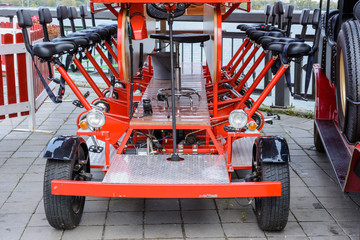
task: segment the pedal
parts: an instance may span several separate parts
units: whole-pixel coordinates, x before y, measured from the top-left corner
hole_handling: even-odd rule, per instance
[[[89,151],[95,153],[101,153],[104,149],[104,147],[93,145],[92,144],[89,148]]]
[[[60,84],[60,79],[56,78],[52,78],[48,77],[49,80],[55,82],[56,84]]]
[[[307,103],[308,99],[300,95],[296,94],[294,94],[293,97],[295,100],[299,100],[306,101]]]
[[[85,181],[89,181],[93,179],[93,175],[90,173],[88,173],[83,170],[79,172],[80,177],[82,177]]]
[[[264,119],[264,122],[268,124],[273,125],[273,119],[269,118],[268,119]]]
[[[273,117],[268,119],[281,120],[280,115],[278,114],[273,113],[269,112],[267,114],[268,117]]]
[[[86,98],[90,96],[90,92],[88,90],[84,95],[85,99]]]
[[[76,106],[76,107],[83,108],[84,108],[84,107],[80,101],[78,100],[73,100],[72,104]]]

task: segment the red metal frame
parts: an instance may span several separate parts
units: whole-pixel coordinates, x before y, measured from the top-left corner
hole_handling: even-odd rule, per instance
[[[52,180],[52,193],[58,195],[81,196],[112,197],[170,198],[211,198],[258,197],[281,196],[281,182],[231,182],[230,176],[233,171],[231,164],[231,152],[232,142],[238,138],[260,136],[260,133],[249,134],[244,132],[232,132],[224,133],[223,125],[220,121],[228,118],[227,111],[217,108],[220,103],[218,97],[220,92],[219,85],[222,81],[221,76],[221,62],[222,44],[221,40],[216,42],[214,49],[217,53],[217,63],[215,67],[216,73],[212,81],[213,89],[212,94],[213,98],[211,123],[220,123],[220,125],[177,125],[177,129],[189,131],[199,130],[198,137],[206,143],[197,149],[198,153],[216,154],[223,155],[227,154],[227,160],[226,169],[229,174],[229,184],[156,185],[148,184],[110,184],[98,182]],[[127,149],[134,148],[134,144],[128,142],[131,135],[134,142],[145,138],[133,130],[142,131],[153,129],[172,129],[171,124],[165,125],[139,125],[131,124],[128,115],[130,92],[130,84],[123,67],[126,61],[126,53],[123,49],[125,42],[124,29],[125,11],[124,4],[119,1],[114,5],[114,0],[100,0],[91,2],[92,11],[96,12],[93,7],[93,2],[104,3],[107,9],[118,17],[118,42],[113,41],[117,48],[117,55],[108,43],[105,44],[113,58],[118,62],[119,72],[113,67],[108,59],[98,46],[95,47],[99,53],[117,79],[123,81],[126,85],[125,89],[117,89],[125,99],[106,99],[113,110],[109,113],[104,113],[106,117],[106,123],[99,131],[89,132],[78,131],[77,135],[91,135],[105,142],[105,161],[104,166],[95,166],[98,168],[102,167],[105,173],[110,165],[110,143],[114,146],[118,154],[124,153]],[[214,34],[218,40],[222,38],[222,22],[242,3],[251,3],[247,0],[218,2],[211,0],[207,3],[213,4],[215,8],[214,20],[216,24]],[[250,49],[253,44],[247,38],[226,67],[228,69],[235,62],[228,74],[233,74]],[[288,66],[282,67],[259,98],[248,112],[251,117],[285,71]],[[91,106],[61,66],[56,66],[59,72],[82,103],[86,110],[83,114],[90,110]],[[94,89],[99,99],[103,99],[103,94],[83,68],[76,57],[74,63],[84,75]],[[272,59],[251,87],[248,92],[240,102],[244,103],[245,98],[249,99],[254,87],[262,78],[276,59]],[[245,63],[229,82],[234,83],[258,50],[258,46],[250,54]],[[109,80],[88,51],[87,56],[108,86],[110,86]],[[234,3],[225,15],[221,16],[221,6],[223,2]],[[266,54],[262,53],[255,66],[249,71],[254,71]],[[168,144],[164,148],[165,154],[173,151],[168,146],[173,143],[169,140]],[[194,153],[190,146],[183,149],[183,153]],[[129,3],[153,3],[147,0],[142,1],[136,0]],[[151,79],[152,71],[151,64],[146,73]],[[211,82],[210,74],[207,68],[205,79]],[[141,84],[143,90],[147,85],[137,79],[135,84]],[[224,145],[220,140],[221,134],[227,140]],[[251,169],[253,166],[244,166],[237,169]],[[248,73],[242,86],[249,79]],[[233,108],[240,105],[233,101]],[[121,9],[118,11],[114,10],[121,5]],[[190,2],[197,3],[202,1],[196,0]],[[122,137],[122,141],[118,145],[118,140]],[[182,0],[174,2],[185,2]]]
[[[205,184],[201,185],[196,184],[186,185],[165,185],[137,184],[111,184],[89,181],[76,181],[54,180],[51,182],[52,194],[57,195],[82,196],[105,197],[136,198],[229,198],[252,197],[258,197],[281,196],[281,182],[253,182],[239,183],[219,184],[209,185]]]
[[[339,135],[350,153],[352,154],[350,161],[350,165],[348,168],[348,172],[345,184],[342,190],[345,192],[360,192],[360,182],[359,177],[355,175],[354,170],[357,165],[360,161],[360,147],[359,143],[354,144],[356,145],[349,144],[346,140],[344,136],[339,128],[337,112],[335,86],[326,76],[325,72],[321,68],[320,64],[314,64],[313,69],[315,77],[316,82],[315,111],[315,118],[318,120],[330,120],[334,122]]]

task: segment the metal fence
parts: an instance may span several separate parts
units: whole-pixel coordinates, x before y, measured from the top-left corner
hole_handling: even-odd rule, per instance
[[[235,25],[242,23],[264,23],[264,16],[262,11],[254,11],[249,13],[239,12],[235,12],[228,17],[224,23],[225,24],[233,26],[230,31],[223,27],[223,66],[227,63],[236,51],[245,37],[245,33],[237,32]],[[201,62],[205,61],[204,54],[201,48],[200,44],[181,44],[180,49],[181,60],[184,62]],[[303,94],[304,90],[304,81],[305,75],[303,71],[304,65],[307,62],[305,57],[302,62],[293,63],[291,68],[294,93],[299,94]],[[289,95],[285,85],[285,81],[279,81],[275,90],[275,105],[285,107],[289,106]],[[184,23],[191,22],[196,22],[201,24],[203,20],[203,16],[182,16],[178,18],[177,17],[175,23],[180,22]],[[296,37],[300,34],[299,26],[299,22],[301,11],[295,12],[293,18],[292,37]],[[97,12],[95,16],[98,23],[111,20],[115,21],[117,19],[109,12]],[[0,17],[8,17],[11,21],[15,14],[16,8],[9,8],[7,9],[0,9]],[[266,75],[265,79],[260,85],[257,91],[261,91],[268,83],[271,79],[271,73]],[[311,83],[308,96],[309,99],[314,99],[315,94],[314,83]],[[311,33],[306,35],[306,40],[311,42],[315,34]],[[52,8],[51,13],[54,19],[54,23],[56,24],[56,10]],[[30,9],[32,15],[37,15],[37,9]],[[74,23],[78,26],[82,25],[81,24],[80,20]],[[91,19],[88,15],[87,20],[90,26]],[[257,72],[253,73],[253,80],[255,79]],[[261,65],[257,68],[261,70],[263,65]],[[200,31],[200,28],[194,31]],[[311,31],[311,27],[307,29]],[[313,18],[310,15],[310,20]],[[178,29],[183,31],[185,29]],[[256,58],[258,54],[254,57]]]

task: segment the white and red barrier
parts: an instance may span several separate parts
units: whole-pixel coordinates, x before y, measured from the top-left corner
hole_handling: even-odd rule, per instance
[[[39,77],[36,72],[30,55],[26,50],[21,32],[16,23],[15,28],[13,23],[0,23],[0,94],[0,119],[11,118],[19,116],[30,115],[29,126],[30,130],[34,130],[35,126],[35,113],[47,97],[46,93]],[[30,37],[33,44],[42,40],[43,34],[41,25],[37,24],[30,29]],[[36,58],[36,63],[45,78],[49,75],[47,63],[42,63]],[[49,82],[50,86],[54,84]]]

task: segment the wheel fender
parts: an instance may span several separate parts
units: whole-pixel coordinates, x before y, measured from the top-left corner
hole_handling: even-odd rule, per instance
[[[61,160],[70,161],[73,159],[75,159],[74,154],[76,154],[77,150],[79,147],[83,147],[85,153],[87,157],[88,155],[88,151],[86,143],[84,139],[78,136],[67,136],[61,135],[63,136],[58,136],[51,139],[47,146],[47,147],[44,154],[44,158]]]
[[[257,156],[254,155],[254,159],[258,159],[261,163],[262,162],[281,163],[290,162],[290,157],[288,145],[286,141],[283,137],[277,136],[263,136],[265,137],[260,137],[255,140],[253,150],[254,150],[253,154],[257,154]]]

